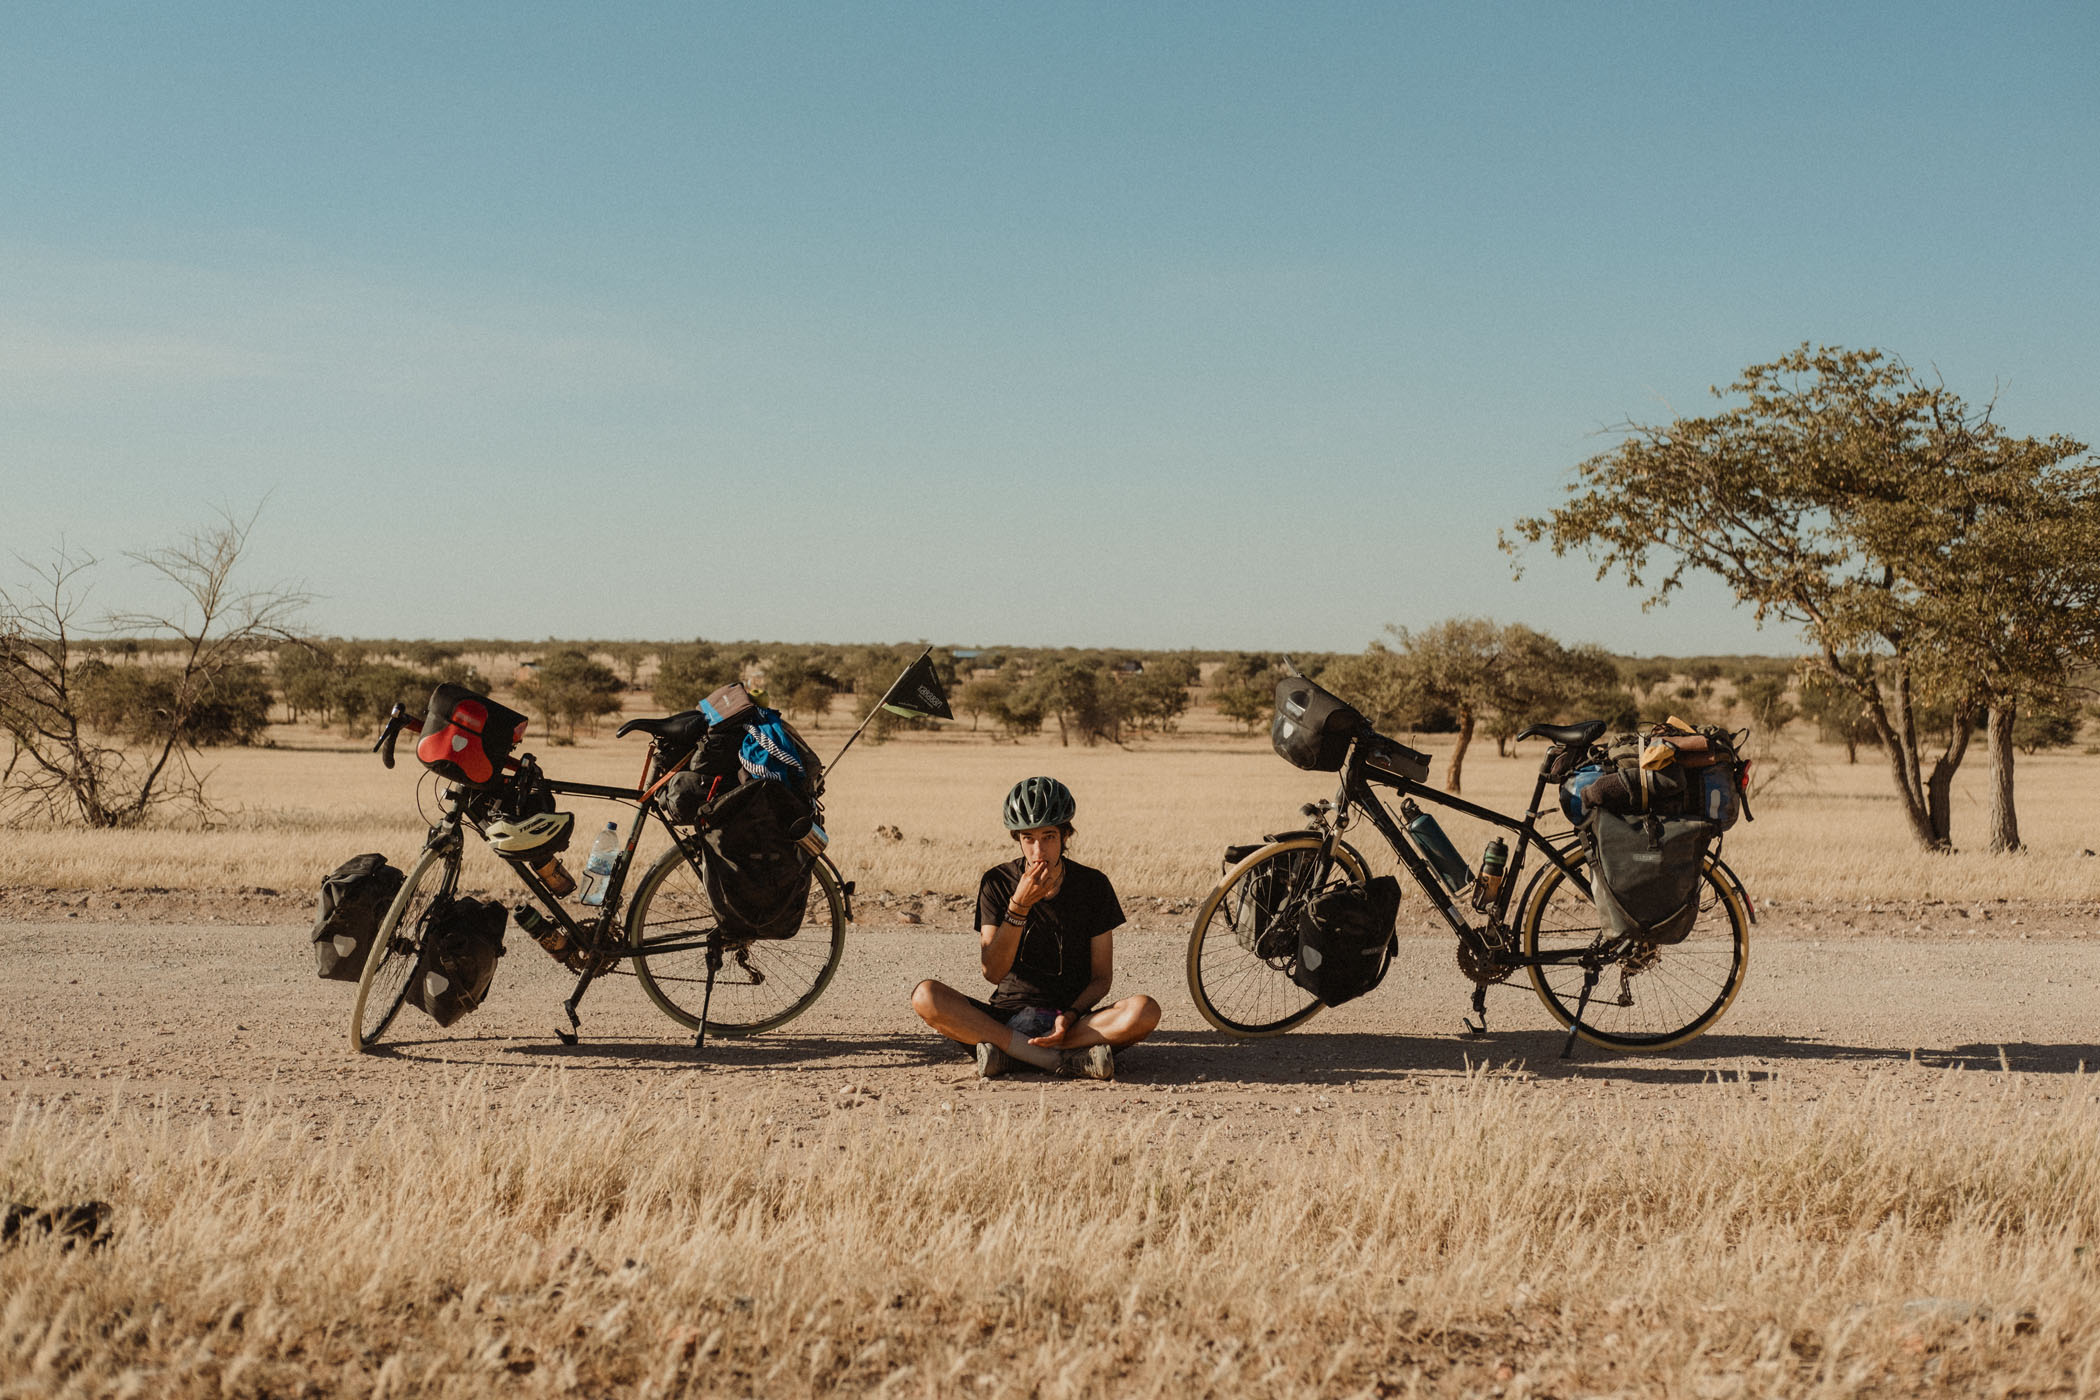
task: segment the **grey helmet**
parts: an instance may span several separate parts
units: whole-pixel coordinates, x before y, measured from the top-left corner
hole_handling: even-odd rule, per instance
[[[1003,811],[1005,825],[1009,832],[1061,826],[1071,822],[1076,812],[1076,802],[1070,790],[1055,778],[1038,776],[1025,779],[1015,785],[1006,798]]]

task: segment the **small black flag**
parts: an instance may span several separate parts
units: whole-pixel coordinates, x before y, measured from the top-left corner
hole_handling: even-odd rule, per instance
[[[881,701],[881,708],[905,718],[923,717],[952,720],[953,715],[943,688],[935,671],[930,650],[906,670],[890,688]]]

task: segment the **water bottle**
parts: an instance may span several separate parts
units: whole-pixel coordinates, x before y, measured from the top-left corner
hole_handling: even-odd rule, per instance
[[[596,906],[604,903],[619,848],[619,841],[616,822],[608,821],[604,829],[598,833],[591,846],[584,868],[584,881],[581,903]]]
[[[1480,863],[1472,900],[1475,908],[1486,911],[1491,907],[1503,883],[1508,857],[1508,847],[1503,839],[1498,836],[1491,839],[1484,850]]]
[[[1412,799],[1403,801],[1402,808],[1408,832],[1448,889],[1455,892],[1472,881],[1472,872],[1433,817],[1421,811]]]
[[[563,959],[568,951],[568,936],[563,927],[529,904],[520,903],[513,909],[513,917],[520,927],[557,960]]]

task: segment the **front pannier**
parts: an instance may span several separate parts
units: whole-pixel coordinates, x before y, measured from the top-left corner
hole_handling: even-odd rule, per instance
[[[419,761],[429,770],[456,783],[476,787],[491,785],[501,777],[503,765],[524,735],[528,718],[464,687],[447,683],[434,689],[416,751]]]
[[[372,853],[352,857],[322,881],[311,939],[320,978],[357,983],[379,927],[404,878],[403,872],[389,864],[382,854]]]
[[[1717,832],[1714,822],[1692,817],[1650,815],[1628,818],[1600,809],[1591,811],[1582,830],[1593,900],[1605,928],[1613,934],[1652,944],[1676,944],[1691,932],[1699,914],[1705,855]]]
[[[1285,676],[1276,683],[1275,714],[1272,724],[1272,745],[1277,753],[1299,769],[1334,773],[1342,768],[1350,741],[1368,727],[1362,715],[1346,702],[1302,676]]]
[[[1379,875],[1364,885],[1345,885],[1322,893],[1309,902],[1299,919],[1297,961],[1291,980],[1329,1006],[1336,1006],[1374,989],[1389,966],[1401,889],[1395,877]]]
[[[1294,883],[1310,882],[1306,873],[1319,856],[1317,850],[1308,848],[1267,859],[1247,874],[1240,883],[1240,905],[1233,913],[1234,934],[1242,947],[1262,959],[1279,962],[1293,954],[1297,939],[1296,926],[1284,913]],[[1226,847],[1222,869],[1226,871],[1280,837],[1269,837],[1262,843]]]
[[[481,1004],[490,988],[497,961],[505,952],[502,937],[509,911],[499,902],[457,897],[434,916],[428,939],[429,949],[424,965],[411,984],[407,998],[434,1019],[440,1027],[448,1027]]]

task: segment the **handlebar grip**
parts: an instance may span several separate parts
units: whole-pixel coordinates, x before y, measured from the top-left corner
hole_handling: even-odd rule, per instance
[[[404,707],[397,702],[390,713],[379,739],[373,749],[381,754],[383,765],[389,769],[395,768],[395,748],[397,737],[407,717]]]

